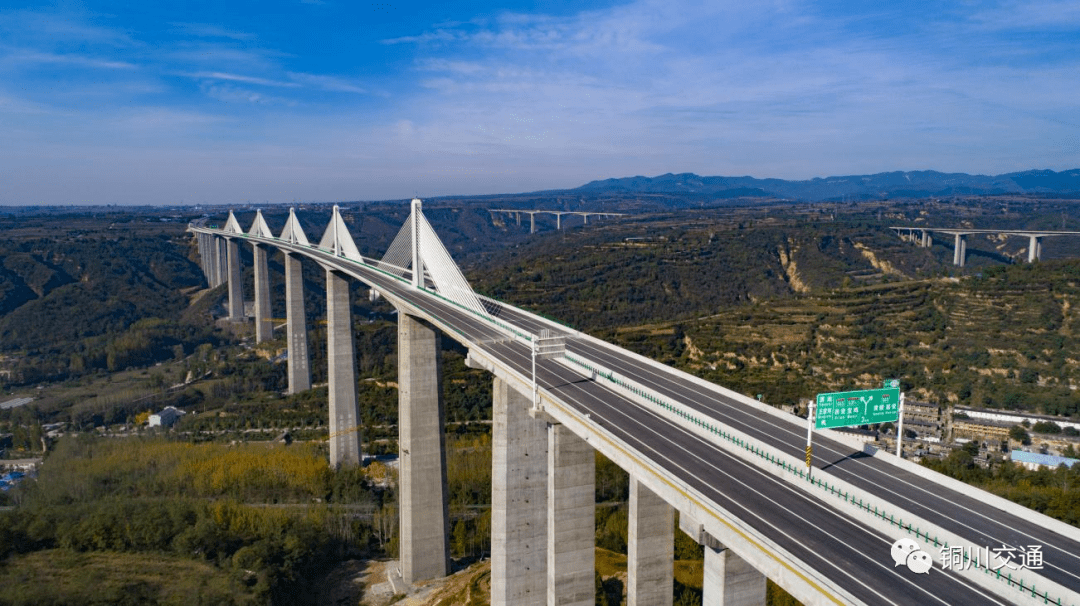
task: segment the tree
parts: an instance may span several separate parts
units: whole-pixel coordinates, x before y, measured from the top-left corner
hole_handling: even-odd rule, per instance
[[[464,520],[460,520],[455,523],[452,534],[452,539],[453,551],[462,556],[471,555],[469,548],[469,533]]]
[[[1031,440],[1030,435],[1024,427],[1020,425],[1015,425],[1009,430],[1009,435],[1012,440],[1018,441],[1025,445],[1031,445]]]
[[[1058,434],[1062,432],[1062,428],[1057,423],[1050,421],[1040,421],[1033,424],[1032,430],[1037,433]]]

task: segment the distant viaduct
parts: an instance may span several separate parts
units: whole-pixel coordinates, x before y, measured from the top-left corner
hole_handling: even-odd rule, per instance
[[[933,240],[932,233],[947,234],[954,236],[954,249],[953,264],[959,267],[964,267],[966,263],[967,236],[975,234],[994,234],[1008,236],[1018,236],[1029,237],[1027,262],[1032,263],[1042,258],[1042,239],[1046,237],[1065,236],[1080,236],[1080,231],[1069,231],[990,229],[947,228],[916,227],[890,226],[903,240],[914,242],[925,248],[932,246]]]

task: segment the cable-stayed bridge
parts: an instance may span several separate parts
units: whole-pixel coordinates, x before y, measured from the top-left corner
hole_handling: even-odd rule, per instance
[[[331,465],[359,464],[361,457],[348,280],[361,280],[399,310],[400,575],[406,584],[449,574],[448,522],[439,341],[445,335],[468,348],[468,363],[493,374],[492,604],[592,604],[594,599],[594,449],[630,473],[627,603],[639,605],[671,604],[674,522],[705,548],[705,604],[764,604],[766,576],[806,604],[1056,604],[1080,606],[1080,530],[883,452],[848,442],[835,432],[819,432],[812,471],[804,464],[805,421],[723,388],[520,309],[474,293],[414,201],[411,215],[381,260],[361,257],[337,207],[318,245],[310,243],[292,212],[280,236],[274,237],[259,212],[247,233],[232,214],[221,230],[192,223],[210,285],[229,282],[230,316],[243,319],[238,243],[245,240],[255,248],[256,336],[260,341],[271,337],[266,247],[285,253],[289,380],[292,393],[310,388],[299,256],[309,257],[325,268],[327,284]],[[894,559],[894,543],[907,538],[933,561],[921,568]]]

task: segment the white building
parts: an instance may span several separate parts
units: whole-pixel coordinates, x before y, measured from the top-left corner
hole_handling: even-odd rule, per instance
[[[149,418],[149,427],[161,426],[164,427],[170,427],[182,416],[187,413],[172,406],[168,406],[158,413],[152,414]]]
[[[954,413],[963,413],[970,418],[1014,425],[1020,425],[1026,420],[1032,425],[1039,422],[1053,422],[1063,429],[1069,427],[1080,430],[1080,422],[1072,421],[1067,418],[1043,415],[1030,414],[990,409],[985,409],[958,406],[954,407]]]

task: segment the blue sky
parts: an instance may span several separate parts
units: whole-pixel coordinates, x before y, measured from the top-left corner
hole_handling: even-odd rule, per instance
[[[820,176],[926,169],[991,174],[1036,168],[1080,168],[1080,2],[1069,0],[914,2],[804,2],[797,0],[722,2],[644,1],[634,2],[345,2],[338,0],[219,2],[178,3],[89,1],[52,4],[4,2],[0,13],[0,204],[173,204],[363,200],[529,191],[576,186],[597,178],[684,172],[798,179]]]

